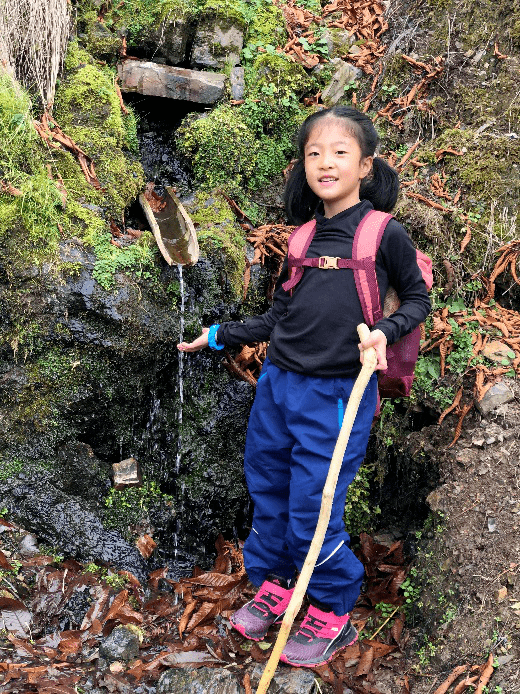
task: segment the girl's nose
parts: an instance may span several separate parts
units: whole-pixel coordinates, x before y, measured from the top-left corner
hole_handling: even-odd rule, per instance
[[[323,168],[331,168],[332,164],[332,159],[329,153],[324,153],[321,158],[320,164],[322,169]]]

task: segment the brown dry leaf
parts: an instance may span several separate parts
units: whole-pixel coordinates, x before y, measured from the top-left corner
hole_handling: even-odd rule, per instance
[[[397,646],[393,645],[389,645],[379,641],[375,640],[364,639],[362,642],[363,647],[367,646],[369,648],[373,651],[372,655],[372,659],[377,659],[383,657],[389,653],[393,652],[397,650]]]
[[[462,674],[468,669],[468,665],[466,664],[457,667],[453,670],[445,681],[435,690],[434,694],[445,694],[453,682]]]
[[[188,603],[182,616],[180,620],[178,629],[179,631],[179,637],[182,639],[183,634],[187,626],[191,616],[195,609],[196,609],[197,603],[194,599]]]
[[[483,667],[482,673],[477,683],[476,689],[474,694],[481,694],[488,683],[494,670],[493,666],[494,658],[494,654],[490,652],[488,659],[486,663]]]
[[[6,571],[11,572],[14,570],[13,567],[8,561],[4,553],[0,550],[0,568]]]
[[[2,192],[9,194],[13,196],[22,196],[23,194],[20,190],[11,185],[11,184],[7,182],[7,183],[2,180],[0,180],[0,188]]]
[[[142,556],[146,559],[150,557],[157,546],[157,544],[150,535],[144,534],[136,540],[136,544],[137,548]]]
[[[128,592],[126,589],[118,593],[114,599],[108,611],[102,620],[103,624],[112,619],[116,619],[121,608],[126,602],[128,598]]]
[[[355,672],[355,676],[359,677],[360,676],[368,675],[371,671],[374,658],[374,650],[372,647],[368,647],[366,650],[362,651],[360,659]]]

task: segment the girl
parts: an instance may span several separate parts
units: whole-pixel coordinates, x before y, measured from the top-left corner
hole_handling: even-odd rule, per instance
[[[390,283],[396,290],[402,304],[396,312],[375,324],[367,341],[358,346],[356,326],[364,320],[351,268],[324,273],[320,267],[307,267],[292,295],[281,286],[288,278],[287,257],[277,284],[272,308],[264,314],[241,322],[230,322],[205,328],[195,341],[178,345],[180,351],[197,351],[209,345],[212,349],[270,340],[249,421],[245,455],[245,474],[254,507],[253,528],[244,546],[244,561],[250,581],[260,587],[256,596],[233,615],[230,623],[243,635],[258,642],[285,611],[290,600],[294,575],[302,567],[317,524],[323,487],[342,420],[344,407],[361,367],[362,350],[374,346],[378,358],[377,369],[386,369],[386,345],[397,341],[425,319],[430,309],[428,294],[416,260],[416,252],[404,228],[392,218],[386,228],[376,259],[376,272],[382,301]],[[291,222],[299,225],[315,217],[317,228],[306,257],[332,256],[350,259],[355,229],[371,209],[389,212],[396,202],[399,186],[397,173],[375,154],[379,139],[369,117],[345,105],[312,113],[302,125],[298,138],[300,156],[291,173],[285,192],[286,211]],[[331,518],[323,546],[308,588],[309,608],[296,634],[288,641],[280,659],[294,666],[312,667],[329,661],[338,650],[354,642],[358,635],[348,618],[359,594],[364,568],[349,548],[349,537],[342,522],[347,490],[364,457],[377,400],[377,379],[375,373],[365,392],[351,434],[334,497]]]

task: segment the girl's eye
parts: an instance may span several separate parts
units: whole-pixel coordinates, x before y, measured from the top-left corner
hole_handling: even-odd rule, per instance
[[[347,153],[343,150],[339,150],[335,153],[338,154],[345,154]]]

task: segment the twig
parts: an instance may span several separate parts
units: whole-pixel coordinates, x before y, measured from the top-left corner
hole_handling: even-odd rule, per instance
[[[400,608],[400,606],[397,606],[391,614],[380,626],[373,635],[370,636],[369,639],[370,640],[374,639],[376,635],[380,634],[379,633],[395,614]]]

